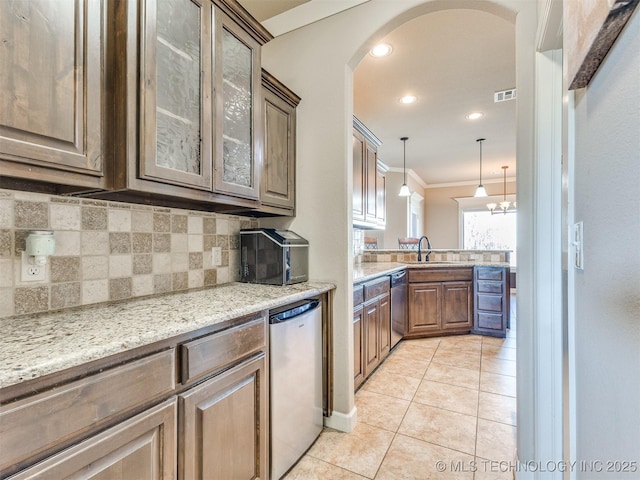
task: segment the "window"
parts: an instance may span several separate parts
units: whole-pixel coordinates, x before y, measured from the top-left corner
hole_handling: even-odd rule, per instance
[[[516,266],[516,225],[517,213],[501,214],[492,215],[490,211],[486,210],[462,210],[462,222],[463,248],[475,250],[511,250],[510,260],[511,266]]]
[[[416,238],[423,235],[423,197],[415,192],[411,194],[408,212],[409,214],[407,236]]]

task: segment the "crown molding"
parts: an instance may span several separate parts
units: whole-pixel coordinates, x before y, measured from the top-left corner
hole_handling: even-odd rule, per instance
[[[454,187],[463,186],[478,185],[477,180],[441,183],[428,184],[412,169],[407,169],[407,175],[414,179],[421,187],[426,189]],[[483,179],[483,184],[488,184],[503,183],[504,179],[502,178],[492,178],[490,179]],[[396,167],[389,167],[388,172],[403,173],[403,169]],[[506,182],[516,182],[516,177],[507,177]]]
[[[427,184],[414,170],[410,169],[407,170],[407,175],[410,177],[415,181],[423,188],[427,188]],[[398,173],[403,173],[403,169],[402,168],[394,167],[389,167],[388,170],[389,172]]]
[[[338,2],[334,0],[312,0],[266,20],[261,23],[276,37],[305,26],[359,5],[370,0],[342,0]]]
[[[475,180],[472,180],[470,181],[450,182],[446,183],[434,184],[428,184],[425,188],[429,189],[436,188],[443,188],[464,186],[468,186],[472,185],[477,186],[479,181]],[[490,184],[503,183],[504,179],[502,178],[497,179],[483,179],[483,184]],[[515,182],[517,177],[507,177],[506,180],[508,182]]]

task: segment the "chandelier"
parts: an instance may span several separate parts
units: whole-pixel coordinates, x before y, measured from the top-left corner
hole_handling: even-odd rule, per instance
[[[488,203],[487,207],[490,211],[492,215],[497,214],[516,213],[516,202],[511,202],[506,199],[506,172],[509,166],[502,166],[503,172],[503,200],[499,204],[495,203]]]

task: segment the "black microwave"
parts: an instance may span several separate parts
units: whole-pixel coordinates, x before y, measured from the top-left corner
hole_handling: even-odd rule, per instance
[[[292,231],[266,228],[240,230],[241,266],[241,282],[277,285],[286,285],[308,281],[308,269],[309,245],[308,241]]]

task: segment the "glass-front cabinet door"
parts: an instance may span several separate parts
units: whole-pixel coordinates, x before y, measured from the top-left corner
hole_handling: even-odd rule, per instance
[[[261,131],[258,95],[260,83],[260,44],[251,37],[223,14],[219,12],[216,24],[217,29],[216,72],[218,89],[216,103],[216,120],[215,124],[216,138],[215,179],[214,191],[241,196],[247,198],[258,198],[260,181],[259,175],[261,162]]]
[[[141,40],[143,53],[140,91],[142,134],[140,147],[141,151],[140,174],[142,178],[211,191],[212,185],[212,142],[210,128],[203,128],[211,124],[212,40],[212,5],[209,0],[148,0],[142,3],[141,21],[144,22]]]

